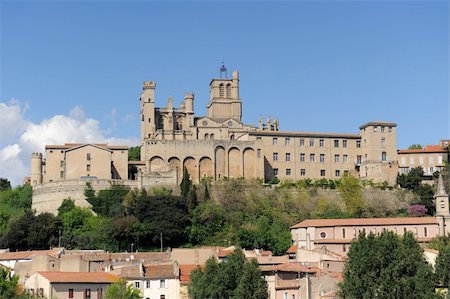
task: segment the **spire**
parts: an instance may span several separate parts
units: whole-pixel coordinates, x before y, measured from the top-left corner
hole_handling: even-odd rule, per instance
[[[445,186],[443,181],[442,174],[439,174],[438,182],[437,186],[437,190],[435,196],[436,197],[448,197],[448,195],[445,190]]]

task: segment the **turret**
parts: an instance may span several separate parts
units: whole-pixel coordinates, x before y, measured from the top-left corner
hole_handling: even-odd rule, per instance
[[[34,153],[32,154],[31,167],[31,185],[34,186],[42,184],[43,180],[42,167],[42,154],[40,153]]]
[[[449,200],[448,195],[445,190],[445,186],[443,180],[442,175],[440,174],[438,179],[437,190],[434,196],[436,208],[436,215],[439,216],[450,216],[449,204]]]
[[[155,97],[154,99],[155,93],[156,83],[152,81],[145,81],[143,84],[143,90],[141,94],[140,100],[141,128],[141,142],[143,143],[145,139],[150,137],[151,134],[155,132],[155,110],[154,112]]]

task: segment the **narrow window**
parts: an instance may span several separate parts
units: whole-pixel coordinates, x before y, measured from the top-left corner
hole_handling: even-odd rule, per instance
[[[273,138],[272,143],[274,144],[272,145],[277,145],[278,139],[279,138]]]
[[[381,160],[384,161],[388,160],[387,159],[387,155],[386,152],[382,152],[381,156]]]
[[[340,170],[335,170],[335,175],[336,177],[340,177]]]
[[[285,146],[289,146],[290,144],[290,138],[285,138]]]
[[[299,142],[300,146],[304,146],[305,142],[306,141],[302,138],[302,140],[301,138]]]
[[[325,162],[325,155],[324,154],[320,154],[320,162],[323,163]]]
[[[278,168],[274,168],[273,171],[273,175],[276,176],[277,176],[279,171],[278,172]]]
[[[334,147],[337,148],[339,147],[339,140],[334,140]]]
[[[320,139],[319,142],[319,147],[324,147],[324,139]]]
[[[300,169],[300,174],[301,176],[305,176],[306,174],[306,170],[304,169]]]
[[[347,140],[343,140],[342,143],[343,147],[346,148],[347,146]]]
[[[273,161],[278,161],[278,153],[274,152],[276,153],[273,153]]]
[[[261,149],[257,149],[257,156],[258,158],[261,157]]]
[[[286,153],[286,162],[290,162],[290,153]]]
[[[323,170],[320,170],[320,176],[323,177],[325,176],[325,170],[321,169]]]
[[[424,236],[427,237],[427,227],[424,227]]]
[[[87,164],[89,165],[86,165],[86,171],[90,171],[91,169],[91,165]]]
[[[292,169],[288,168],[286,170],[286,175],[289,176],[291,175],[291,170]]]
[[[226,86],[226,94],[227,98],[231,98],[231,86],[232,85],[228,84]]]
[[[343,157],[343,163],[347,163],[348,161],[348,155],[344,154]]]
[[[315,158],[315,154],[310,154],[310,162],[314,162]]]
[[[91,160],[91,155],[92,154],[88,153],[86,155],[86,160],[89,161]]]
[[[225,85],[221,84],[219,86],[219,97],[223,98],[224,96],[224,86]]]
[[[346,233],[344,227],[342,230],[342,235],[345,240],[346,237]]]
[[[60,178],[63,179],[64,177],[64,171],[60,171]]]
[[[356,142],[356,147],[359,148],[361,147],[361,142],[362,141],[358,140]]]
[[[339,156],[337,153],[334,157],[334,159],[335,163],[339,163]]]
[[[64,161],[60,161],[60,167],[64,167]]]
[[[300,162],[305,162],[305,153],[301,153],[300,156]]]
[[[73,289],[69,289],[68,292],[68,298],[74,298],[74,290]]]
[[[310,147],[314,147],[314,139],[310,139]]]

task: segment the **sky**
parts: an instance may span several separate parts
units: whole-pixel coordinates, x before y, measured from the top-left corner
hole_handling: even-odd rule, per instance
[[[360,125],[370,121],[388,121],[398,123],[397,148],[406,148],[412,144],[437,144],[440,139],[450,138],[449,95],[449,5],[447,1],[268,1],[34,1],[0,1],[0,177],[6,177],[16,186],[30,173],[31,152],[43,152],[45,144],[59,144],[67,142],[103,142],[132,145],[139,145],[139,98],[143,81],[152,80],[156,82],[156,106],[166,107],[168,97],[173,96],[174,105],[178,106],[186,92],[195,92],[195,115],[206,115],[210,79],[219,76],[219,69],[223,61],[229,72],[239,70],[244,123],[257,125],[259,117],[278,118],[281,130],[357,133]]]

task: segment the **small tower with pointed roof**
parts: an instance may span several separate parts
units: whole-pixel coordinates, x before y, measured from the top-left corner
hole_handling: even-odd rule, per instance
[[[436,213],[436,217],[439,227],[439,235],[444,236],[450,232],[450,221],[449,198],[446,192],[443,180],[441,173],[438,179],[437,190],[434,196],[435,201]]]

